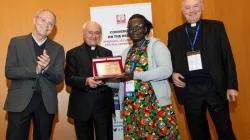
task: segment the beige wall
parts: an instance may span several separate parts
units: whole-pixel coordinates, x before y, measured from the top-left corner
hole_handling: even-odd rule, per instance
[[[95,6],[115,5],[135,3],[152,2],[152,9],[154,29],[155,36],[159,38],[165,43],[167,43],[167,33],[174,27],[183,23],[181,12],[181,0],[132,0],[128,1],[122,0],[74,0],[66,2],[61,0],[0,0],[0,11],[1,15],[0,22],[0,95],[0,139],[4,140],[5,136],[7,123],[6,116],[6,112],[2,110],[7,93],[7,89],[8,83],[4,75],[5,58],[6,56],[8,43],[11,37],[30,33],[33,29],[32,18],[37,11],[42,8],[48,8],[55,12],[58,20],[56,32],[53,39],[64,46],[66,51],[82,43],[82,36],[81,27],[84,22],[90,18],[89,8]],[[250,47],[249,39],[250,27],[249,11],[248,10],[250,3],[248,0],[238,0],[238,2],[231,0],[207,0],[205,3],[204,18],[210,18],[224,21],[231,44],[237,66],[240,95],[237,99],[236,103],[231,104],[231,117],[236,135],[239,140],[245,140],[250,139],[250,134],[249,130],[250,124],[249,101],[250,97],[248,85],[250,77],[249,73],[250,69],[249,63]],[[59,114],[55,126],[53,137],[54,140],[76,140],[73,126],[71,122],[66,116],[67,107],[69,94],[63,82],[57,89],[61,92],[58,94],[59,102]],[[181,134],[183,140],[188,140],[189,138],[182,107],[176,104],[176,99],[173,95],[173,103],[179,124],[179,127]],[[212,135],[215,136],[215,131],[212,124]]]

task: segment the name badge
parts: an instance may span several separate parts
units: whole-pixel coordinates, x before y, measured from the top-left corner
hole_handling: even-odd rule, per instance
[[[199,49],[198,51],[193,51],[187,52],[187,56],[188,62],[189,71],[199,70],[202,69],[202,64],[201,57]]]
[[[126,81],[125,84],[126,84],[125,87],[126,96],[128,97],[132,96],[132,95],[135,90],[134,80],[129,80],[131,81]]]

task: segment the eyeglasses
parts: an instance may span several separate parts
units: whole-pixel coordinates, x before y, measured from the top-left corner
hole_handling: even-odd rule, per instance
[[[135,31],[136,32],[137,31],[142,32],[143,27],[145,27],[145,25],[143,24],[139,24],[137,25],[136,25],[132,27],[128,27],[127,31],[130,33],[133,33]]]
[[[37,19],[39,19],[39,22],[46,25],[46,24],[51,28],[53,28],[55,26],[55,22],[50,21],[46,21],[48,20],[42,17],[38,16],[37,15]]]

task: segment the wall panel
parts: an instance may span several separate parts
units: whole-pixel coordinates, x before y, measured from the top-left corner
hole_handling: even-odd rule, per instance
[[[152,2],[152,6],[154,30],[154,35],[165,43],[167,43],[168,35],[167,33],[173,28],[183,23],[183,20],[181,10],[181,0],[132,0],[128,1],[122,0],[90,0],[92,1],[82,0],[61,1],[57,0],[21,0],[0,0],[0,11],[1,15],[0,24],[0,61],[0,108],[2,108],[7,94],[7,88],[9,83],[4,76],[4,69],[8,43],[11,37],[30,33],[33,29],[32,18],[39,9],[44,8],[48,8],[55,12],[58,20],[56,29],[52,36],[52,38],[64,46],[66,51],[82,43],[82,33],[81,29],[84,22],[90,19],[89,7],[96,6],[100,6],[126,4],[137,3]],[[248,85],[250,82],[250,73],[249,75],[250,68],[249,64],[250,45],[249,41],[250,37],[249,33],[250,31],[250,21],[248,11],[250,4],[249,0],[240,0],[236,1],[228,0],[211,0],[205,1],[204,18],[223,20],[231,43],[237,67],[240,93],[236,103],[232,103],[230,106],[230,111],[234,129],[237,137],[240,140],[250,139],[250,133],[248,130],[250,123],[250,114],[247,108],[250,104],[249,101],[250,97]],[[56,119],[53,135],[53,140],[72,140],[76,139],[74,129],[72,124],[72,120],[68,119],[66,115],[68,102],[69,90],[62,82],[58,87],[59,109],[59,114]],[[189,137],[184,115],[183,107],[177,104],[175,96],[172,97],[173,104],[178,121],[181,134],[183,140],[188,140]],[[0,139],[5,139],[6,127],[7,127],[6,112],[1,109],[0,112]],[[215,138],[215,131],[210,119],[209,118],[213,138]]]

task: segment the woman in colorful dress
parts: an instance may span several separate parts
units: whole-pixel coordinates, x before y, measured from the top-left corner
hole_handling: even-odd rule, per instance
[[[129,19],[127,27],[128,27],[128,34],[133,43],[132,46],[125,50],[122,55],[125,74],[122,78],[125,82],[121,82],[119,86],[119,96],[124,124],[124,140],[176,140],[180,139],[180,136],[176,119],[171,103],[171,90],[167,79],[172,75],[172,66],[170,53],[167,47],[158,39],[151,37],[147,37],[153,27],[152,23],[146,19],[143,15],[135,14]]]

